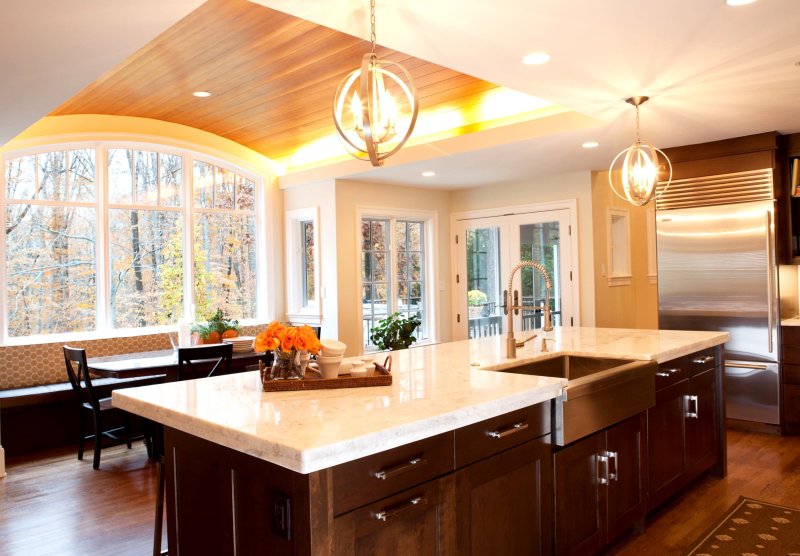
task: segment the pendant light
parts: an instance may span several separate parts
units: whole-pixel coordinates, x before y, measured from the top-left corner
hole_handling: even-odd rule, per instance
[[[663,193],[668,187],[672,177],[672,166],[667,156],[660,150],[647,143],[643,143],[640,139],[640,127],[639,106],[648,100],[648,96],[637,96],[626,99],[627,103],[632,104],[636,110],[636,140],[632,146],[620,152],[612,161],[609,171],[609,181],[612,191],[618,196],[636,206],[642,206]],[[659,170],[664,162],[668,168],[668,176],[661,192],[656,193],[659,180]],[[664,161],[659,164],[659,154]],[[617,164],[621,159],[621,165]]]
[[[338,87],[334,98],[333,111],[334,122],[338,133],[349,153],[359,159],[369,159],[373,166],[381,166],[384,160],[398,151],[409,138],[413,130],[418,112],[417,92],[410,74],[398,63],[379,59],[375,52],[376,43],[375,20],[375,0],[370,0],[371,51],[363,56],[361,66],[346,75]]]

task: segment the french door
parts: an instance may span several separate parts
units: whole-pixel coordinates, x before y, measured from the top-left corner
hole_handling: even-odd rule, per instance
[[[543,265],[550,275],[552,283],[549,300],[554,326],[569,326],[573,324],[573,280],[570,208],[494,216],[457,219],[455,223],[456,234],[457,296],[454,335],[456,339],[463,339],[506,334],[507,318],[503,311],[503,292],[508,289],[508,282],[511,271],[519,261],[536,261]],[[519,304],[539,309],[524,309],[514,316],[514,331],[524,331],[543,327],[543,309],[546,297],[545,280],[539,272],[528,266],[516,271],[511,289],[519,291]]]

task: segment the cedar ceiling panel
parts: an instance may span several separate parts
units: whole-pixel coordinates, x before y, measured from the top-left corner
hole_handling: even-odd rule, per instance
[[[235,141],[274,159],[288,156],[309,141],[334,133],[331,105],[336,88],[345,74],[359,66],[363,55],[371,49],[368,42],[244,0],[209,0],[110,72],[95,81],[50,114],[109,114],[158,119],[201,129]],[[455,103],[497,86],[385,47],[377,47],[380,58],[403,64],[416,81],[421,108]],[[197,90],[207,90],[213,93],[210,98],[198,99],[190,95]]]

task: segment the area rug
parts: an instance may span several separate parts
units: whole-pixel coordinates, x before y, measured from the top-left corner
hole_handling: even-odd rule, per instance
[[[701,536],[687,556],[800,556],[800,509],[776,505],[746,498],[741,496],[718,524]]]

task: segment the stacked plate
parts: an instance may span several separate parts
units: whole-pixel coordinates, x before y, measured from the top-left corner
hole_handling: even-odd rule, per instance
[[[234,353],[245,353],[253,351],[254,336],[238,336],[240,337],[228,338],[223,339],[223,342],[226,343],[231,344]]]

